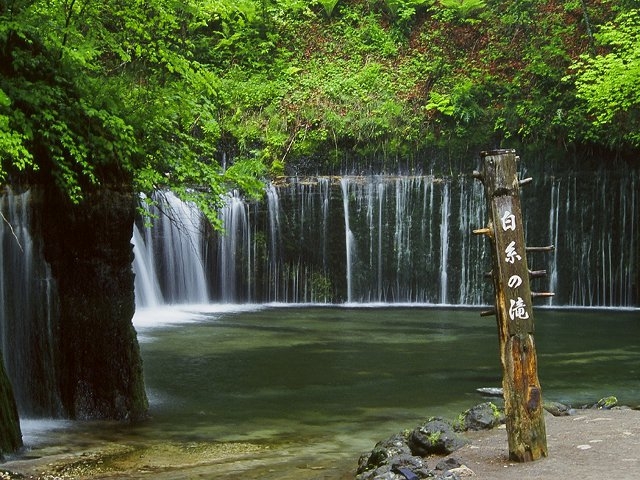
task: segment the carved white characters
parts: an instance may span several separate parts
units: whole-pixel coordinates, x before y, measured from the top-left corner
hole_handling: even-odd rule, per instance
[[[514,215],[508,210],[506,210],[501,218],[501,222],[503,230],[504,231],[510,230],[515,231],[516,227],[516,222],[515,215]]]
[[[519,319],[524,320],[529,319],[529,314],[527,310],[527,305],[521,296],[516,296],[516,299],[509,299],[510,304],[508,313],[511,320]],[[522,256],[518,253],[517,246],[515,241],[511,241],[504,250],[504,260],[506,263],[515,264],[516,261],[522,260]],[[516,223],[516,217],[512,214],[510,210],[505,210],[500,219],[503,231],[515,231],[517,226]],[[507,286],[511,289],[516,289],[522,285],[524,279],[519,275],[515,274],[510,276],[507,282]]]
[[[515,259],[520,260],[523,258],[516,252],[515,245],[516,245],[515,241],[511,241],[505,250],[505,254],[506,256],[505,261],[512,264],[515,263]]]
[[[522,283],[522,278],[518,275],[512,275],[508,280],[507,285],[511,288],[515,288],[519,287]]]
[[[517,297],[517,300],[510,299],[509,316],[511,320],[517,319],[528,319],[529,315],[526,309],[526,305],[524,301],[521,297]]]

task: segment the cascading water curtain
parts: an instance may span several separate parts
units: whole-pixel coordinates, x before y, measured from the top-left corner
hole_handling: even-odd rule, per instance
[[[210,302],[209,285],[205,271],[204,252],[205,233],[206,228],[202,215],[195,206],[182,201],[171,192],[156,192],[153,197],[154,203],[148,207],[147,216],[150,223],[139,226],[132,239],[135,259],[133,267],[136,275],[136,305],[141,308],[157,306],[165,304],[206,303]]]
[[[34,198],[30,190],[19,193],[6,189],[0,195],[0,243],[2,250],[0,257],[0,345],[6,370],[12,384],[21,416],[36,417],[57,417],[63,415],[56,371],[57,360],[55,356],[56,332],[58,320],[58,296],[55,283],[52,278],[50,268],[44,258],[41,239],[33,235],[31,217]]]
[[[151,261],[150,276],[156,276],[163,302],[192,302],[185,290],[178,295],[180,281],[189,284],[187,273],[198,273],[188,291],[201,291],[199,299],[225,303],[264,302],[402,303],[480,305],[492,301],[492,284],[484,277],[491,267],[487,240],[470,232],[486,223],[485,203],[480,184],[467,175],[458,177],[373,175],[361,176],[290,178],[268,186],[262,202],[247,202],[236,192],[231,194],[220,214],[225,233],[212,232],[202,227],[202,219],[189,208],[170,196],[166,202],[183,228],[163,217],[155,221],[160,227],[139,232]],[[637,254],[640,249],[638,172],[571,175],[538,177],[522,193],[526,243],[533,246],[556,245],[555,252],[530,255],[529,262],[534,270],[547,269],[548,277],[533,280],[532,288],[537,291],[554,291],[557,296],[540,304],[587,306],[638,306],[640,277]],[[177,267],[179,258],[189,267]]]

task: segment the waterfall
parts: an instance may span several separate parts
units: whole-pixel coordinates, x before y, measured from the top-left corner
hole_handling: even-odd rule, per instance
[[[162,300],[173,303],[191,301],[185,294],[169,294],[179,280],[169,280],[170,270],[179,277],[194,269],[199,274],[193,283],[200,285],[200,301],[229,302],[371,302],[478,305],[492,302],[492,284],[483,276],[491,267],[489,240],[470,231],[486,225],[487,215],[482,185],[469,176],[439,177],[432,174],[411,176],[386,175],[296,178],[282,179],[266,188],[264,201],[248,202],[235,192],[229,195],[220,215],[225,233],[211,232],[203,237],[202,220],[188,206],[173,207],[174,217],[190,228],[177,228],[162,216],[153,230],[142,230],[133,238],[137,251],[141,236],[152,261],[148,271],[157,276]],[[531,269],[546,269],[549,277],[533,280],[534,291],[555,291],[553,305],[598,306],[634,306],[640,303],[638,253],[640,248],[638,172],[613,173],[605,172],[598,176],[574,173],[557,176],[542,176],[521,192],[527,245],[557,245],[553,253],[528,255]],[[191,257],[188,270],[173,267],[178,257]],[[188,233],[187,248],[177,246],[179,236]],[[143,266],[135,266],[140,282],[145,278]],[[154,297],[140,290],[140,299]]]
[[[269,245],[268,256],[269,260],[268,267],[269,290],[267,298],[273,301],[278,301],[281,290],[280,279],[280,267],[282,264],[280,256],[280,251],[281,241],[280,234],[281,230],[280,225],[280,206],[278,190],[270,183],[267,188],[268,224],[269,222]],[[283,271],[287,270],[285,267]]]
[[[449,240],[449,222],[450,208],[449,185],[446,181],[444,184],[442,197],[441,208],[440,241],[440,303],[447,304],[448,298],[447,294],[448,280],[448,262]]]
[[[383,289],[383,254],[382,250],[383,242],[383,209],[385,197],[384,196],[385,191],[383,183],[378,183],[377,189],[378,201],[377,230],[377,290],[376,301],[381,302],[385,299]]]
[[[474,226],[484,226],[487,221],[486,206],[482,184],[478,182],[468,182],[460,181],[459,188],[458,230],[457,234],[460,238],[458,254],[460,255],[460,276],[458,305],[481,304],[490,298],[491,288],[490,282],[484,278],[484,273],[489,270],[490,258],[489,244],[486,239],[476,235],[469,235],[470,228],[477,228]]]
[[[638,202],[637,190],[638,172],[634,171],[619,173],[604,171],[598,175],[584,174],[575,174],[562,178],[551,178],[541,187],[549,191],[549,204],[543,203],[532,208],[545,208],[547,212],[548,241],[556,246],[555,252],[550,255],[546,268],[549,273],[550,289],[555,292],[554,305],[598,306],[631,306],[640,303],[638,287],[639,277],[637,255],[640,236],[637,228]]]
[[[134,229],[133,239],[135,260],[133,267],[136,277],[136,304],[138,308],[152,307],[167,303],[171,304],[186,303],[208,303],[210,299],[208,291],[208,284],[205,273],[203,252],[204,242],[204,224],[202,215],[194,206],[179,199],[171,192],[158,192],[153,197],[154,204],[147,207],[147,215],[154,222],[153,226],[143,226],[144,235],[139,229]]]
[[[134,260],[135,284],[136,304],[141,307],[147,307],[154,308],[160,305],[164,304],[164,302],[158,281],[154,263],[153,244],[149,241],[145,241],[144,236],[138,225],[134,225],[132,241],[134,248]]]
[[[241,284],[252,285],[253,281],[251,267],[251,234],[246,203],[242,199],[236,190],[226,197],[225,204],[220,215],[222,222],[224,234],[218,236],[218,270],[219,300],[225,303],[231,303],[242,297]],[[251,301],[251,294],[249,290],[246,294],[247,300]],[[246,278],[242,278],[243,271],[246,271]],[[240,259],[245,258],[246,266]]]
[[[0,345],[6,370],[13,386],[16,399],[21,416],[43,416],[56,417],[62,415],[62,406],[57,383],[55,349],[55,332],[58,319],[58,297],[55,283],[52,279],[50,268],[44,258],[41,241],[32,234],[31,209],[33,198],[31,191],[15,193],[7,189],[0,195],[0,240],[2,247],[0,263]]]
[[[347,302],[351,302],[353,297],[352,294],[352,263],[354,243],[354,238],[350,228],[349,216],[349,198],[348,183],[346,178],[341,178],[340,183],[342,192],[344,219],[345,241],[346,265],[347,299]]]
[[[328,241],[327,242],[330,197],[330,184],[328,178],[320,178],[318,181],[318,185],[320,192],[322,216],[321,215],[322,233],[321,237],[322,239],[322,271],[326,273],[327,269]]]
[[[552,254],[549,271],[549,292],[556,292],[558,285],[558,247],[559,223],[558,224],[560,204],[559,206],[560,194],[560,183],[553,181],[551,187],[551,198],[549,212],[549,231],[550,235],[553,240],[553,245],[556,247]],[[553,299],[551,301],[553,304]]]

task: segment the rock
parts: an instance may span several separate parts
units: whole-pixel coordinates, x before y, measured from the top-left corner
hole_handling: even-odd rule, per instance
[[[469,468],[464,465],[461,465],[461,466],[454,469],[449,470],[450,473],[454,473],[456,475],[460,478],[468,477],[472,477],[475,476],[475,472],[474,472]]]
[[[544,405],[544,409],[551,414],[556,417],[573,415],[576,411],[574,409],[568,406],[558,402],[546,402]]]
[[[139,420],[147,417],[148,404],[144,384],[141,355],[132,319],[135,310],[133,260],[131,239],[136,210],[136,196],[127,185],[111,188],[103,187],[87,190],[82,203],[75,205],[52,184],[44,188],[37,214],[40,220],[44,255],[51,268],[51,273],[58,291],[58,320],[55,326],[57,350],[52,354],[58,363],[57,379],[62,409],[65,415],[75,419],[87,420],[94,419]]]
[[[371,452],[360,457],[356,480],[400,480],[430,478],[431,475],[426,463],[421,457],[412,455],[411,451],[408,445],[406,436],[402,434],[397,434],[376,444]]]
[[[448,422],[440,418],[433,418],[421,426],[414,429],[409,436],[408,441],[412,454],[423,457],[434,454],[443,455],[447,455],[461,448],[469,442],[455,432],[453,426]]]
[[[486,402],[475,406],[463,413],[459,419],[459,424],[455,426],[464,431],[470,430],[475,431],[485,430],[494,428],[503,423],[504,423],[505,419],[504,413],[494,404],[490,402]]]
[[[618,401],[617,397],[613,396],[609,396],[603,398],[598,401],[595,407],[599,409],[610,409],[618,405]]]
[[[356,480],[412,480],[430,478],[432,477],[431,473],[427,466],[426,462],[420,457],[405,454],[401,454],[387,459],[385,463],[373,469],[364,471],[356,476]]]
[[[445,471],[457,468],[463,465],[460,459],[454,457],[450,457],[440,461],[435,468],[436,470]]]
[[[395,473],[399,473],[400,474],[408,480],[418,480],[419,477],[411,470],[405,467],[396,467],[391,470]]]
[[[476,391],[483,394],[483,395],[495,397],[503,397],[503,388],[491,387],[484,387],[476,389]]]
[[[0,352],[0,462],[4,453],[12,453],[16,451],[23,445],[18,412],[16,403],[10,381],[6,374],[2,357],[2,352]]]
[[[430,478],[431,474],[427,467],[426,462],[421,466],[415,464],[410,466],[397,463],[393,463],[391,467],[391,471],[395,473],[400,474],[403,480],[416,480],[424,478]],[[412,457],[414,460],[420,457]]]
[[[460,476],[454,472],[450,470],[448,470],[437,476],[434,480],[461,480]]]
[[[389,438],[381,441],[376,444],[371,452],[360,457],[359,465],[357,473],[361,473],[389,463],[389,459],[403,455],[407,455],[411,456],[411,451],[407,443],[406,437],[401,434],[396,434]]]

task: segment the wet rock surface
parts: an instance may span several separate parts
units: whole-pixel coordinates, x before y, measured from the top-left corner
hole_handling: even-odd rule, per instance
[[[83,203],[74,205],[54,188],[45,188],[36,206],[44,247],[44,254],[51,267],[52,276],[57,286],[59,300],[55,356],[59,366],[57,380],[64,416],[79,419],[104,419],[137,420],[146,417],[148,404],[145,392],[141,358],[135,331],[131,320],[135,311],[134,278],[131,266],[133,255],[131,243],[132,229],[136,211],[136,198],[131,191],[105,188],[86,193]]]
[[[437,461],[434,469],[429,468],[427,458],[441,457],[449,455],[468,445],[469,441],[460,432],[492,429],[504,423],[504,414],[501,409],[491,402],[486,402],[475,406],[461,414],[454,423],[442,418],[435,417],[409,431],[398,433],[378,443],[371,452],[361,456],[356,476],[357,480],[412,480],[424,478],[433,478],[454,480],[463,477],[473,475],[472,471],[462,463],[460,459],[452,457]]]

